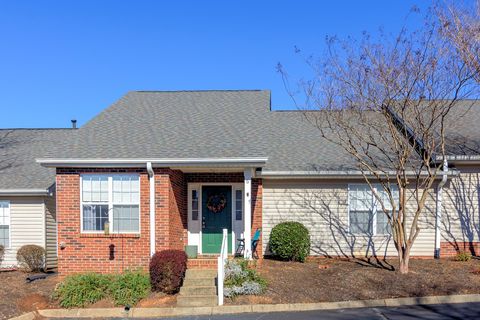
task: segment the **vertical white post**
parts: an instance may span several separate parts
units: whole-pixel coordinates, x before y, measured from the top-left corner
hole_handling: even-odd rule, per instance
[[[436,258],[440,258],[441,236],[441,232],[440,228],[441,226],[442,206],[443,188],[441,187],[437,187],[436,204],[436,217],[435,238],[435,248],[434,257]]]
[[[156,250],[155,245],[156,243],[155,224],[155,179],[153,167],[151,162],[147,162],[147,170],[149,177],[149,213],[150,217],[149,221],[150,227],[150,255],[153,256]]]
[[[251,236],[252,214],[251,191],[251,182],[253,174],[253,169],[245,169],[244,172],[244,243],[245,247],[244,252],[244,259],[252,259],[251,244]]]

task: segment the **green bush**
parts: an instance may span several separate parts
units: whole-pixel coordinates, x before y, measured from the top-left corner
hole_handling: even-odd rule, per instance
[[[45,261],[46,253],[44,248],[40,246],[36,245],[25,245],[18,249],[16,257],[20,265],[28,271],[34,272],[39,271],[43,269],[45,265]]]
[[[310,247],[310,238],[308,229],[299,222],[284,222],[275,226],[272,230],[270,237],[269,246],[272,253],[279,258],[286,260],[297,261],[304,262],[309,253]]]
[[[114,301],[115,305],[128,306],[133,306],[142,299],[148,296],[151,290],[149,274],[139,271],[128,271],[123,274],[114,276],[109,287],[109,292]]]
[[[457,261],[466,262],[471,260],[472,256],[469,252],[461,251],[456,254],[455,259]]]
[[[82,307],[94,303],[106,297],[109,291],[109,287],[112,276],[104,275],[93,273],[89,273],[85,274],[79,274],[66,277],[64,281],[58,285],[54,293],[54,297],[59,300],[59,305],[65,308]]]

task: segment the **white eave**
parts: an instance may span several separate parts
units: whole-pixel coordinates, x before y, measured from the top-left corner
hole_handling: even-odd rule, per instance
[[[46,189],[0,189],[0,196],[46,196],[50,194],[50,192]]]
[[[364,178],[362,172],[358,170],[354,170],[336,171],[335,170],[329,171],[266,171],[264,170],[260,172],[257,172],[257,177],[261,178],[270,179],[353,179],[360,179]],[[459,173],[455,170],[450,170],[448,174],[454,176]],[[407,172],[407,176],[414,176],[417,174],[413,172]],[[389,172],[388,174],[391,176],[395,176],[396,172]],[[374,178],[374,175],[366,175],[370,178]]]
[[[450,164],[472,164],[472,165],[476,164],[480,164],[480,155],[447,155],[445,157]],[[443,161],[443,156],[438,156],[436,160],[439,161]]]
[[[186,167],[223,167],[227,168],[238,167],[246,167],[253,168],[265,166],[268,158],[260,157],[251,157],[247,158],[174,158],[152,159],[38,159],[35,161],[45,167],[82,168],[99,168],[130,167],[144,167],[146,163],[151,162],[153,167],[173,167],[177,168]]]

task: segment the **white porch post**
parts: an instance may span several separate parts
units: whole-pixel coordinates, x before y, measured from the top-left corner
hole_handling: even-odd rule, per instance
[[[251,181],[253,174],[253,169],[245,169],[244,172],[244,242],[245,246],[244,253],[244,259],[252,259],[251,244],[251,225],[252,217],[251,210],[252,212],[251,199]]]

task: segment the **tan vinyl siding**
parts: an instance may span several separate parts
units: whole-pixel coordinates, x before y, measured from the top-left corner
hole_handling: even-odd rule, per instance
[[[348,182],[324,181],[268,180],[264,180],[263,187],[263,215],[264,249],[268,250],[268,239],[272,228],[277,224],[283,221],[298,221],[304,224],[310,231],[312,244],[311,255],[347,256],[371,254],[394,256],[396,252],[393,241],[386,236],[380,235],[371,237],[350,234],[348,224]],[[434,198],[429,196],[428,208],[419,225],[422,229],[412,249],[412,255],[423,256],[433,256],[434,248]],[[409,204],[409,209],[411,213],[415,204],[413,199]]]
[[[56,214],[55,207],[56,209],[55,196],[45,198],[45,215],[46,237],[46,261],[48,269],[55,268],[57,267],[57,233]]]
[[[11,232],[10,247],[6,250],[4,259],[1,265],[2,267],[17,266],[16,253],[21,246],[28,244],[33,244],[45,247],[44,236],[44,228],[45,224],[44,217],[44,202],[42,197],[11,197],[9,198],[0,198],[0,200],[10,200],[10,216],[11,214],[10,224]]]
[[[479,212],[480,204],[480,168],[468,166],[461,166],[456,168],[461,172],[459,176],[448,181],[444,188],[443,195],[442,234],[442,241],[454,242],[476,242],[480,241],[480,216]]]

